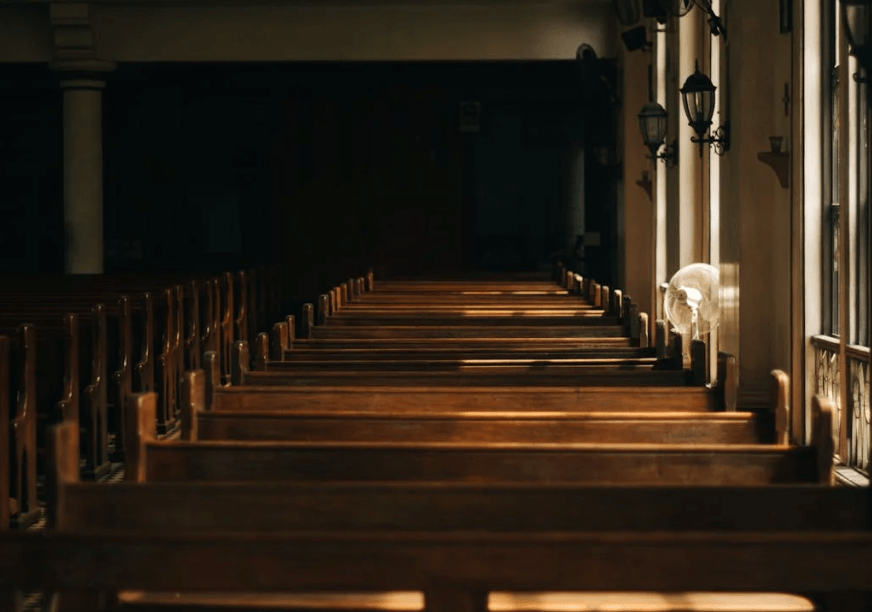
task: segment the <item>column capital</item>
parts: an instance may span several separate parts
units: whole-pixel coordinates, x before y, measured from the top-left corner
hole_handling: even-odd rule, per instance
[[[49,64],[49,68],[57,74],[62,89],[104,89],[108,73],[115,71],[116,63],[94,59],[77,59],[75,60],[59,60]]]

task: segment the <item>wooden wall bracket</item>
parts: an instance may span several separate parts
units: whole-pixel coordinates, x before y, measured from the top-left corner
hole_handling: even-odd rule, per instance
[[[786,152],[769,152],[761,152],[757,154],[759,160],[773,169],[779,181],[782,188],[788,188],[789,182],[789,163],[790,155]]]

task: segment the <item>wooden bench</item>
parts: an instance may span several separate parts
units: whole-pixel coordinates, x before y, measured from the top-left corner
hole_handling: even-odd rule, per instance
[[[335,409],[322,411],[262,412],[250,410],[240,411],[197,412],[190,420],[196,433],[190,439],[183,429],[182,436],[187,439],[208,440],[245,440],[361,442],[397,442],[413,440],[417,442],[506,443],[576,443],[580,442],[662,444],[750,444],[771,442],[774,438],[771,420],[754,413],[645,412],[641,413],[604,412],[590,413],[568,412],[503,412],[479,413],[439,411],[435,412],[376,413]]]
[[[645,372],[645,387],[620,385],[632,381],[633,372],[626,372],[630,377],[614,371],[597,377],[571,378],[537,373],[533,376],[459,377],[450,372],[433,375],[377,375],[371,372],[340,377],[333,373],[310,376],[286,376],[268,372],[252,372],[246,369],[248,361],[245,345],[239,342],[236,369],[230,386],[222,385],[216,354],[207,353],[204,358],[207,392],[207,406],[216,410],[258,410],[269,411],[334,409],[400,412],[414,411],[414,407],[425,405],[429,411],[503,411],[600,412],[606,409],[615,409],[625,412],[640,412],[662,410],[702,412],[723,409],[725,397],[733,397],[728,388],[735,383],[735,375],[724,359],[718,364],[721,370],[720,383],[713,391],[700,385],[687,386],[695,380],[691,371]]]
[[[334,484],[166,483],[140,482],[111,486],[79,483],[64,456],[75,456],[76,431],[60,425],[52,433],[56,472],[52,480],[54,533],[8,535],[0,538],[0,587],[7,605],[19,589],[73,590],[88,595],[129,589],[162,592],[361,592],[406,590],[423,591],[428,611],[484,611],[493,591],[765,591],[810,594],[871,590],[864,562],[872,551],[869,490],[803,486],[753,487],[581,487],[558,485],[471,485],[436,483],[338,483]],[[253,512],[251,499],[262,501]]]
[[[653,403],[649,396],[632,405],[635,411],[626,411],[627,399],[631,392],[605,394],[599,411],[584,411],[578,403],[569,410],[544,410],[529,392],[513,399],[530,399],[524,410],[502,409],[487,390],[462,394],[468,405],[466,409],[452,409],[454,396],[446,396],[443,389],[421,389],[411,398],[404,393],[393,393],[393,403],[361,391],[353,394],[333,391],[332,398],[319,395],[322,405],[293,398],[293,389],[286,393],[263,390],[251,390],[244,396],[248,402],[238,410],[227,407],[234,394],[213,385],[207,390],[205,371],[185,373],[186,388],[198,390],[193,394],[187,393],[182,403],[182,438],[191,440],[375,441],[488,442],[544,442],[725,443],[788,443],[789,406],[787,401],[789,380],[782,371],[773,371],[774,392],[772,412],[708,412],[705,405],[690,404],[696,411],[682,411],[682,399],[696,400],[695,396],[682,397],[677,392],[670,406]],[[355,404],[355,400],[372,402],[364,409]],[[473,410],[469,400],[474,395],[479,395]],[[334,403],[322,404],[324,399],[334,399]]]
[[[124,590],[250,592],[352,592],[414,590],[423,592],[429,612],[485,612],[490,591],[754,591],[822,594],[850,591],[869,593],[871,588],[864,562],[872,552],[872,536],[868,529],[839,532],[801,531],[766,534],[757,532],[591,532],[587,531],[504,533],[294,531],[277,534],[176,534],[139,532],[114,535],[48,534],[10,534],[1,539],[0,586],[10,604],[17,588],[91,593]]]
[[[279,478],[290,481],[362,480],[412,480],[486,482],[552,482],[644,484],[766,484],[778,482],[831,482],[832,435],[813,448],[770,444],[746,445],[590,444],[508,443],[498,444],[395,442],[231,442],[155,441],[149,426],[140,427],[136,435],[137,457],[129,462],[128,469],[145,470],[146,479],[160,481],[208,480],[261,481]],[[152,423],[155,398],[150,395],[139,403],[137,423]],[[825,413],[818,417],[815,429],[818,440],[821,432],[832,431],[831,414]],[[190,389],[193,405],[205,405],[204,385],[199,384]]]
[[[815,595],[850,591],[870,593],[870,584],[864,562],[872,552],[872,533],[867,529],[839,532],[793,531],[768,534],[756,532],[592,532],[586,531],[505,533],[292,531],[276,534],[189,534],[137,532],[130,534],[11,534],[1,539],[0,586],[8,603],[14,598],[14,589],[72,590],[87,594],[133,590],[165,592],[347,592],[422,591],[429,612],[485,612],[490,591],[754,591],[799,593]]]
[[[489,412],[496,411],[529,412],[599,412],[617,406],[624,412],[642,412],[660,410],[674,410],[706,412],[717,408],[717,399],[711,391],[703,387],[679,387],[671,386],[639,388],[584,386],[569,384],[549,386],[520,386],[516,384],[495,387],[469,386],[459,387],[435,386],[429,382],[420,386],[368,385],[362,381],[344,386],[337,386],[327,379],[322,385],[302,386],[211,386],[210,405],[215,410],[301,411],[331,409],[389,412],[409,412],[425,405],[430,412],[445,411]]]
[[[177,397],[181,372],[199,366],[204,348],[220,354],[222,329],[233,331],[220,320],[233,311],[226,307],[233,302],[216,278],[180,282],[183,277],[87,276],[77,277],[35,277],[5,278],[0,297],[0,353],[0,456],[9,458],[0,463],[0,529],[26,529],[41,515],[37,484],[44,474],[45,431],[52,422],[65,419],[80,423],[83,476],[96,479],[108,474],[111,460],[123,460],[123,409],[133,391],[160,391],[161,410],[157,425],[169,431],[178,413]],[[138,291],[169,281],[179,283],[156,292],[162,299],[155,302],[153,293]],[[224,332],[228,347],[239,336]],[[263,271],[263,282],[274,277]],[[114,433],[114,449],[109,441]]]
[[[278,386],[346,385],[367,386],[393,385],[412,386],[593,386],[620,385],[677,386],[693,383],[693,376],[687,371],[655,368],[655,359],[647,358],[621,360],[617,358],[569,360],[562,363],[558,360],[479,360],[437,360],[429,362],[401,361],[343,361],[327,362],[269,361],[269,339],[264,333],[259,339],[255,361],[256,371],[249,368],[250,359],[248,345],[242,341],[236,344],[231,381],[233,385]]]

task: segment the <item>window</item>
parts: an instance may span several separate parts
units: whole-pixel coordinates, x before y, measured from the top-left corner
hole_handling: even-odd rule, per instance
[[[836,460],[846,469],[868,476],[872,433],[869,392],[869,266],[870,132],[868,84],[855,58],[848,56],[841,28],[839,3],[822,2],[820,6],[823,38],[821,63],[828,91],[823,100],[823,154],[821,230],[821,334],[812,338],[814,357],[814,391],[829,397],[837,408],[836,432],[838,443]],[[814,201],[806,200],[806,206],[815,206]]]

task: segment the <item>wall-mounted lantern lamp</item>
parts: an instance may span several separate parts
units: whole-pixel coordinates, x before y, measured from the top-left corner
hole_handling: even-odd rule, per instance
[[[638,115],[639,123],[643,141],[650,151],[650,159],[660,159],[669,167],[675,166],[677,162],[676,142],[666,146],[663,153],[658,153],[666,138],[668,113],[657,101],[649,101],[642,109]]]
[[[692,137],[691,141],[699,144],[699,153],[701,158],[705,144],[714,145],[715,152],[720,156],[730,149],[730,125],[729,120],[715,131],[713,136],[707,135],[712,122],[715,98],[715,87],[709,78],[699,71],[698,61],[695,65],[695,71],[685,82],[680,91],[682,95],[684,110],[690,125],[699,137]]]
[[[709,0],[656,0],[665,13],[671,15],[678,17],[682,17],[688,13],[694,6],[698,6],[702,10],[708,15],[709,28],[712,36],[721,36],[726,37],[726,31],[721,18],[715,13]]]
[[[850,49],[850,54],[856,57],[867,76],[872,72],[872,0],[841,0],[841,11],[846,35]],[[855,74],[855,80],[860,80]]]

